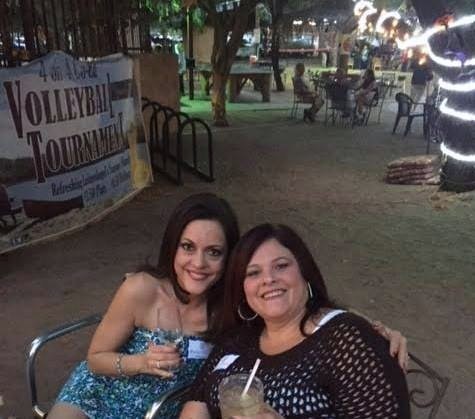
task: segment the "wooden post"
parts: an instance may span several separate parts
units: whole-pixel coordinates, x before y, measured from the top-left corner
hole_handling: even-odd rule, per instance
[[[188,54],[187,65],[189,73],[189,99],[192,100],[194,99],[194,63],[193,40],[193,29],[192,12],[191,7],[187,7],[187,32],[188,50]]]
[[[14,66],[13,51],[13,44],[10,32],[8,26],[8,8],[5,0],[0,0],[0,34],[2,37],[4,53],[7,66]]]
[[[26,50],[28,51],[30,59],[35,57],[37,50],[35,44],[34,27],[32,7],[32,0],[20,0],[20,6],[24,33]]]

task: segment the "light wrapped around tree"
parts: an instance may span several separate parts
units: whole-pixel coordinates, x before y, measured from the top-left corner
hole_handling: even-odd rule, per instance
[[[429,55],[434,69],[441,77],[440,83],[442,100],[440,108],[440,131],[442,139],[441,149],[444,155],[444,159],[441,171],[441,189],[450,191],[463,192],[475,189],[475,96],[472,91],[475,86],[475,16],[465,16],[455,20],[446,17],[447,9],[444,1],[428,2],[424,0],[413,0],[413,4],[421,22],[437,26],[427,38],[427,45],[429,49]]]

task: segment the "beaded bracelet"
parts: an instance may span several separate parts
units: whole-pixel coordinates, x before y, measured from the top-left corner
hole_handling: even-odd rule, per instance
[[[121,363],[122,359],[125,354],[123,353],[121,353],[117,356],[116,361],[116,370],[119,376],[121,377],[125,377],[126,375],[123,370],[122,367]]]

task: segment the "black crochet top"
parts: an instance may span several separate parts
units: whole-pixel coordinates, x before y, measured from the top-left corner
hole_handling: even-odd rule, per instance
[[[242,327],[234,337],[215,347],[196,379],[189,399],[206,403],[212,418],[220,418],[218,392],[218,386],[223,377],[233,374],[250,372],[257,358],[262,359],[257,374],[264,385],[265,401],[285,418],[366,419],[410,419],[410,412],[407,386],[404,374],[395,360],[389,354],[388,342],[374,331],[371,325],[361,317],[348,313],[342,313],[334,317],[310,336],[291,349],[276,355],[269,356],[262,353],[259,347],[259,334],[248,327]],[[223,357],[229,355],[240,355],[224,369]]]

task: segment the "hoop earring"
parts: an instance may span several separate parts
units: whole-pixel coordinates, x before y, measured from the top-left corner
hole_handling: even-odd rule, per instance
[[[241,309],[241,304],[242,304],[241,302],[238,306],[237,311],[240,318],[245,321],[251,321],[257,318],[257,313],[254,313],[254,315],[250,317],[246,317],[242,314]]]
[[[307,286],[309,295],[309,299],[312,300],[314,297],[314,295],[312,287],[310,283],[310,282],[307,281]]]

